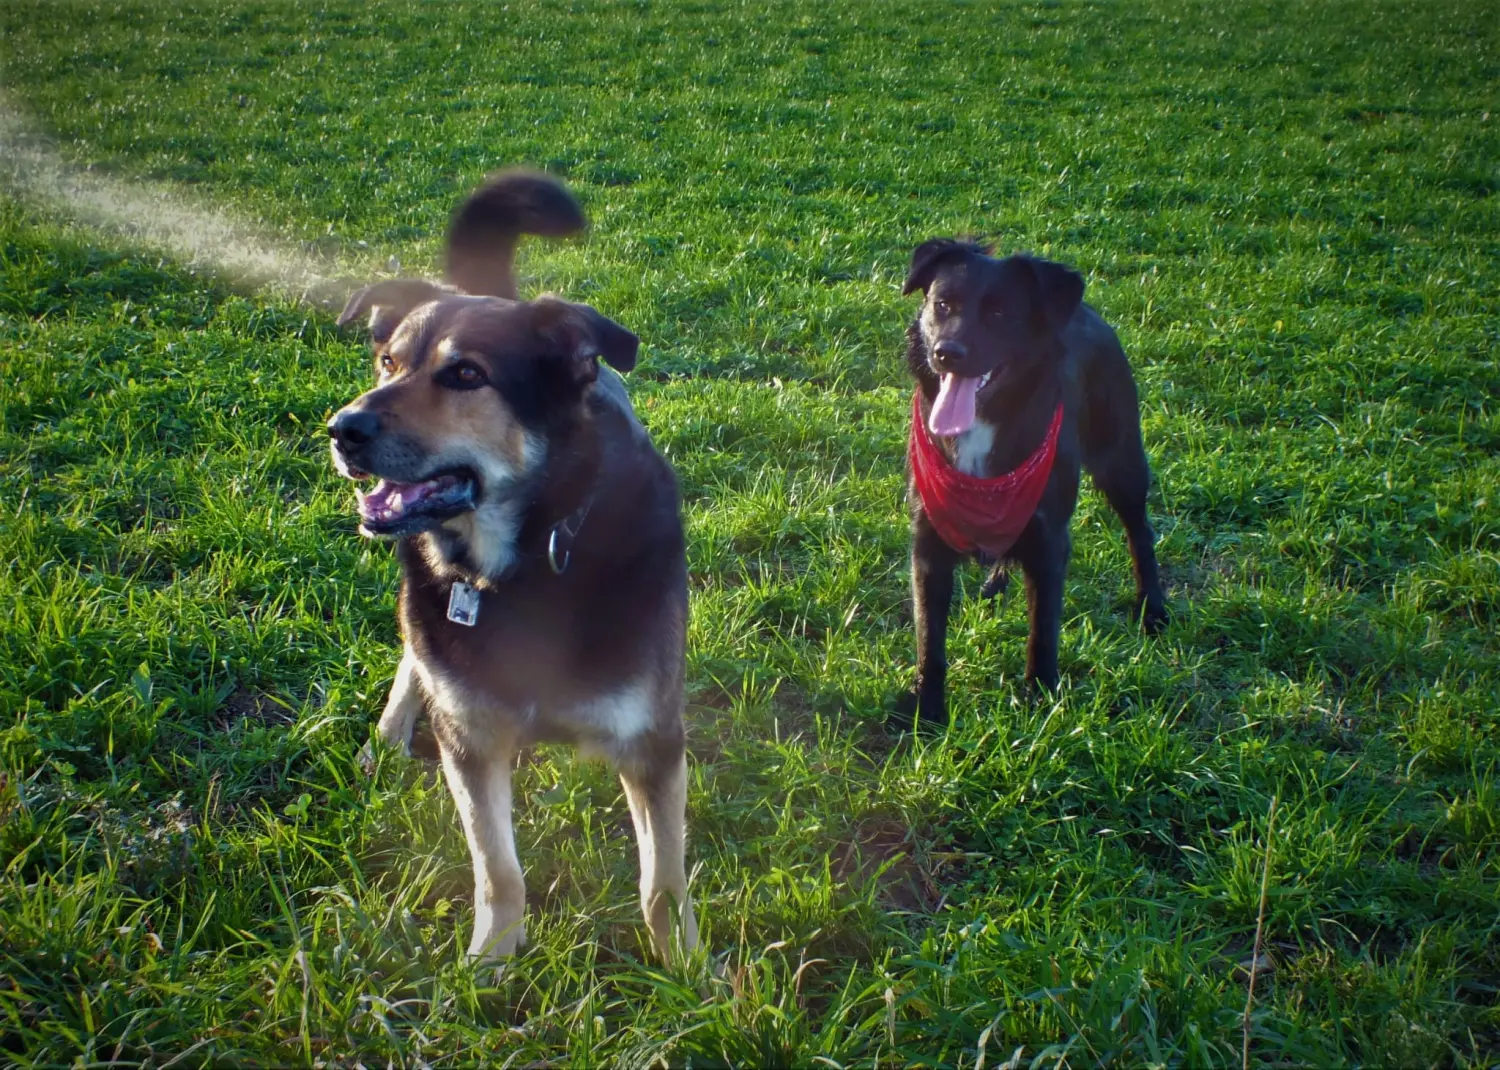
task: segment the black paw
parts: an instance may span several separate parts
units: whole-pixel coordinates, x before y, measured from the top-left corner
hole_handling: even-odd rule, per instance
[[[1142,627],[1146,634],[1154,636],[1160,634],[1167,626],[1170,620],[1170,614],[1163,602],[1148,600],[1144,600],[1138,604],[1137,611]]]
[[[913,732],[924,734],[941,732],[948,724],[945,704],[938,700],[924,702],[916,690],[900,694],[894,705],[894,710],[887,716],[887,729],[898,735]]]
[[[1058,670],[1054,668],[1049,671],[1045,670],[1027,673],[1025,680],[1028,696],[1033,699],[1049,699],[1057,693],[1060,678]]]

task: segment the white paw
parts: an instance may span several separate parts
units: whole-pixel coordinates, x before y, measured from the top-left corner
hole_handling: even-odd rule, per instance
[[[410,757],[410,745],[418,710],[399,707],[393,703],[387,706],[377,726],[377,733],[386,744],[399,749]]]
[[[526,944],[524,921],[517,921],[503,929],[487,927],[483,930],[477,927],[468,950],[469,959],[482,963],[492,963],[508,958]]]

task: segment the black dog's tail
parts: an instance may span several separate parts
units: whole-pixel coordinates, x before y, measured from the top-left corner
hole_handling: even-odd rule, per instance
[[[508,170],[493,175],[454,212],[448,233],[447,280],[467,293],[516,299],[517,292],[512,271],[516,246],[522,233],[560,239],[583,231],[588,223],[572,194],[556,179],[536,171]]]

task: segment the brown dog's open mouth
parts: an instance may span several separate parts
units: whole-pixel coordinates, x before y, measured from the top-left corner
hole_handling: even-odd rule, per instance
[[[358,493],[361,527],[370,535],[405,535],[429,529],[452,517],[473,509],[477,496],[477,482],[467,470],[441,473],[424,481],[404,483],[381,479],[371,491]]]

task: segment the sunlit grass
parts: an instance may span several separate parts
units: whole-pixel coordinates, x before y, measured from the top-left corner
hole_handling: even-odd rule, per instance
[[[1486,1065],[1497,1052],[1500,643],[1500,417],[1495,20],[1482,4],[872,4],[841,12],[787,4],[6,5],[0,80],[77,165],[181,188],[314,252],[368,246],[430,269],[452,201],[494,165],[529,161],[567,177],[595,223],[586,243],[525,248],[527,285],[590,301],[643,336],[635,404],[683,481],[692,570],[690,856],[707,954],[678,972],[649,964],[627,809],[609,770],[544,750],[518,772],[518,838],[528,877],[532,946],[498,979],[463,962],[470,916],[468,855],[445,791],[429,769],[389,757],[367,778],[357,762],[396,662],[391,556],[357,537],[348,492],[326,462],[322,421],[367,381],[364,345],[319,311],[240,291],[17,200],[0,203],[0,1044],[14,1063],[437,1063],[966,1065],[1237,1063],[1269,801],[1280,798],[1252,1052],[1281,1064]],[[1021,599],[981,604],[971,571],[950,644],[955,730],[929,742],[890,737],[884,717],[911,677],[903,490],[905,257],[920,239],[964,230],[1079,265],[1094,303],[1119,327],[1139,377],[1173,625],[1149,642],[1130,625],[1128,557],[1107,505],[1085,492],[1075,524],[1059,697],[1033,703],[1019,686],[1026,629]]]

